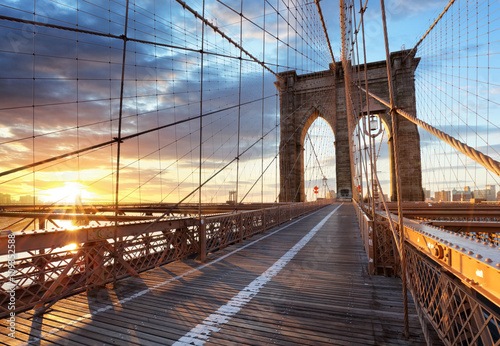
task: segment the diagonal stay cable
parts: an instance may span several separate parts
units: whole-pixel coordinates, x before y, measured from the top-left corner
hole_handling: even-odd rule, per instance
[[[267,136],[275,130],[281,124],[277,124],[268,131],[260,138],[253,143],[243,151],[237,156],[213,174],[200,185],[193,190],[178,202],[158,217],[142,230],[142,232],[138,233],[131,239],[129,241],[133,240],[145,233],[153,226],[177,207],[194,194],[233,163],[238,160],[242,156],[256,145]],[[286,119],[287,119],[309,102],[309,100],[315,95],[313,95],[305,101],[294,111],[290,113]],[[289,141],[292,136],[290,136],[288,140]]]
[[[108,146],[118,141],[117,137],[112,140],[107,141],[95,145],[70,152],[39,161],[9,170],[0,172],[0,177],[41,165],[86,152],[96,149]],[[256,102],[261,101],[261,97],[260,99],[253,100],[237,105],[230,106],[222,109],[191,117],[171,123],[160,126],[123,137],[119,140],[124,141],[137,137],[159,130],[184,123],[221,112],[225,111]],[[275,97],[275,95],[270,95],[264,99]]]
[[[188,5],[182,0],[176,0],[182,7],[192,13],[196,18],[200,19],[203,23],[209,27],[225,39],[232,44],[242,52],[244,53],[254,61],[263,67],[270,72],[277,78],[280,80],[283,79],[278,74],[269,68],[266,64],[255,57],[249,52],[239,44],[228,36],[215,25],[213,24]]]
[[[332,49],[331,44],[327,30],[322,12],[320,4],[320,0],[315,0],[315,1],[320,19],[322,24],[327,43],[328,44],[329,52],[330,52],[333,64],[334,70],[336,70],[336,63]]]
[[[444,9],[438,17],[428,29],[424,35],[422,37],[412,49],[405,57],[404,60],[410,56],[415,53],[418,47],[423,41],[426,37],[438,23],[444,15],[453,4],[456,0],[450,0],[446,7]]]
[[[165,43],[151,41],[127,37],[120,35],[79,28],[73,28],[73,27],[30,20],[7,16],[5,15],[0,15],[0,20],[2,20],[20,23],[38,26],[67,31],[69,31],[91,35],[122,40],[140,43],[174,49],[182,50],[191,52],[200,53],[200,49],[178,46]],[[240,57],[233,56],[217,52],[205,51],[202,53],[233,59],[240,59]],[[254,61],[254,59],[242,58],[242,60],[249,61]]]
[[[500,162],[499,162],[477,150],[458,140],[442,131],[406,112],[396,107],[395,108],[396,112],[410,121],[448,144],[454,148],[480,164],[500,177]],[[386,106],[390,108],[390,104],[385,100],[370,92],[368,92],[369,95]],[[365,92],[365,89],[355,84],[359,88]]]

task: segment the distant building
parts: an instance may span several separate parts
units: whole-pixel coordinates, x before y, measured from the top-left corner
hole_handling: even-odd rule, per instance
[[[11,196],[12,195],[8,194],[0,193],[0,204],[3,205],[7,205],[12,203]]]
[[[471,192],[469,187],[467,186],[466,186],[463,191],[458,190],[454,189],[452,191],[451,200],[454,201],[470,201],[473,197],[472,192]]]
[[[474,199],[479,200],[479,199],[487,201],[495,201],[497,200],[496,187],[495,185],[486,185],[486,188],[481,190],[474,190],[474,191],[473,195]]]
[[[495,201],[497,200],[496,191],[496,186],[494,185],[486,185],[486,200],[489,201]]]
[[[435,200],[438,201],[449,201],[451,200],[450,196],[451,197],[450,191],[440,190],[442,191],[435,192]]]
[[[26,195],[24,196],[20,196],[19,199],[19,203],[22,204],[32,205],[35,204],[39,204],[41,203],[37,196],[35,197],[30,195]]]

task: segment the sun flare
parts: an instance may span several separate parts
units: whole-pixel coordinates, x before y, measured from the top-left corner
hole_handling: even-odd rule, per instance
[[[63,186],[50,189],[46,190],[44,194],[45,198],[48,202],[57,203],[72,204],[76,204],[81,203],[82,200],[87,200],[92,198],[93,193],[86,190],[85,186],[80,183],[76,182],[65,182]]]

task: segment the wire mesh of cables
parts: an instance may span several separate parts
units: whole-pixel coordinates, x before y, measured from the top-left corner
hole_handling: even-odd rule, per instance
[[[226,203],[229,191],[237,191],[237,202],[274,201],[279,193],[278,172],[279,100],[274,83],[280,71],[295,70],[300,74],[328,69],[331,58],[314,2],[287,0],[189,1],[80,0],[68,1],[34,0],[20,2],[0,1],[0,46],[2,98],[0,109],[0,135],[2,204],[87,203]]]
[[[500,109],[500,43],[500,4],[496,1],[461,1],[454,1],[433,28],[418,46],[417,55],[422,59],[416,71],[417,117],[495,160],[500,162],[500,122],[498,116]],[[500,179],[498,175],[484,168],[476,162],[437,139],[425,131],[421,131],[423,179],[429,197],[445,201],[468,201],[473,198],[479,200],[496,201]]]
[[[494,114],[498,113],[499,99],[497,95],[498,57],[499,4],[492,1],[451,1],[439,4],[440,9],[433,8],[436,19],[421,31],[426,33],[407,54],[406,58],[415,53],[420,62],[415,73],[415,81],[417,108],[412,114],[400,115],[419,125],[421,147],[423,184],[426,197],[441,200],[469,201],[472,197],[479,200],[496,201],[499,181],[498,172],[499,163],[498,132],[499,124]],[[366,33],[368,46],[373,45],[377,26],[373,24],[373,12],[365,12],[368,2],[342,1],[344,11],[343,60],[352,67],[347,75],[348,79],[354,81],[363,79],[356,70],[364,60],[362,55],[367,53],[360,50],[362,25],[376,30]],[[393,4],[387,8],[387,15],[396,19],[405,5],[399,4],[395,9]],[[376,152],[386,153],[385,146],[379,146]],[[356,7],[361,8],[360,12],[364,22],[360,20]],[[381,171],[381,181],[389,181]],[[423,10],[412,7],[410,13]],[[353,93],[350,97],[354,100],[357,96]],[[360,148],[366,147],[360,142]]]

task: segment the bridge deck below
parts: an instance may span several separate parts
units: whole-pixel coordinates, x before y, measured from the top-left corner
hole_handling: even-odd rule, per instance
[[[32,311],[16,315],[16,337],[22,341],[32,340],[34,344],[55,344],[74,345],[117,344],[162,345],[175,343],[240,344],[301,344],[305,345],[336,344],[344,345],[361,344],[376,345],[425,344],[415,312],[410,305],[410,341],[402,338],[403,322],[402,291],[400,279],[368,275],[366,259],[352,205],[333,205],[208,256],[208,262],[204,264],[191,260],[175,262],[121,281],[115,286],[76,295],[58,302],[42,317],[33,317]],[[13,345],[6,328],[7,320],[2,320],[0,342]],[[335,209],[323,225],[316,226]]]

